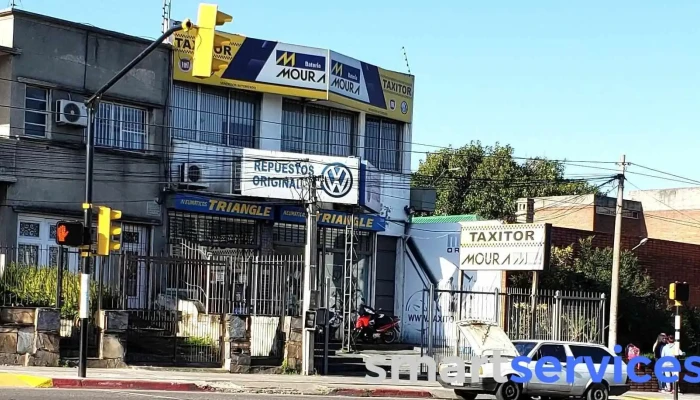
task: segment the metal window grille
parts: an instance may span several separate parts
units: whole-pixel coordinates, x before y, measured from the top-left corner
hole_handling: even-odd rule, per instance
[[[401,171],[401,160],[403,124],[393,121],[371,117],[366,118],[365,135],[365,158],[376,167],[382,170]]]
[[[356,122],[356,114],[327,107],[306,104],[296,101],[284,99],[282,110],[282,151],[335,156],[349,156],[355,154]]]

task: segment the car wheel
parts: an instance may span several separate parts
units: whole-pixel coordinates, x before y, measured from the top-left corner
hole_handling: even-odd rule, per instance
[[[585,400],[608,400],[609,395],[609,391],[607,387],[600,383],[595,383],[590,386],[586,393]]]
[[[454,392],[457,398],[463,400],[475,400],[477,396],[477,394],[469,391],[459,389],[455,389]]]
[[[522,391],[520,385],[512,380],[508,380],[508,381],[501,384],[498,388],[496,392],[496,396],[497,400],[517,400],[522,396]]]

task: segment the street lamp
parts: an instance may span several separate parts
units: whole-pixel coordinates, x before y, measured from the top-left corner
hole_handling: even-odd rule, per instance
[[[643,238],[639,243],[639,244],[632,248],[630,251],[631,252],[644,245],[648,242],[648,238]]]
[[[447,172],[452,172],[457,171],[461,168],[453,167],[455,168],[449,168],[445,170],[442,171],[438,176],[434,178],[432,184],[431,182],[431,186],[434,186],[437,181],[443,177]]]

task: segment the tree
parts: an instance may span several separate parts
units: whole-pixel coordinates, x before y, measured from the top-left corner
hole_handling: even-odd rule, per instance
[[[639,265],[636,255],[624,250],[621,254],[620,271],[620,285],[618,307],[618,343],[624,345],[632,343],[644,350],[649,350],[659,332],[668,332],[672,327],[673,320],[668,309],[664,290],[657,288],[654,282]],[[563,248],[552,247],[549,267],[540,273],[539,289],[582,291],[604,293],[609,300],[610,293],[611,271],[613,252],[612,248],[594,248],[592,242],[593,236],[579,241],[578,246],[571,245]],[[510,284],[516,287],[531,288],[531,273],[516,273],[509,276]],[[605,312],[608,319],[609,302],[607,302]],[[694,337],[695,333],[689,329],[687,333]]]
[[[513,158],[513,147],[503,146],[497,143],[493,146],[484,146],[479,142],[473,142],[459,148],[446,148],[427,155],[426,160],[420,162],[419,169],[413,174],[412,185],[437,188],[436,215],[476,214],[486,219],[506,219],[515,215],[517,198],[528,197],[587,194],[596,192],[596,188],[583,181],[569,181],[564,178],[564,166],[560,162],[538,158],[519,163]]]

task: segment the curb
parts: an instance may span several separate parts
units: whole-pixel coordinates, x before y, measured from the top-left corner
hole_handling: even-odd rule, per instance
[[[332,396],[364,397],[375,397],[398,398],[433,398],[433,394],[431,392],[423,390],[409,390],[381,388],[375,389],[335,389],[330,391],[327,395]]]
[[[72,389],[124,389],[154,391],[213,391],[207,386],[201,386],[194,383],[132,380],[91,379],[66,378],[56,378],[52,380],[51,388]]]
[[[48,388],[52,387],[52,378],[39,376],[8,373],[0,373],[0,387],[9,387],[32,388]]]

